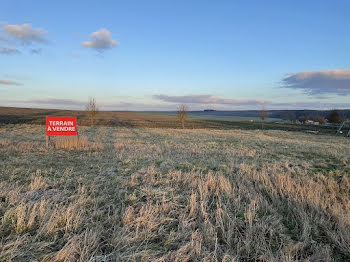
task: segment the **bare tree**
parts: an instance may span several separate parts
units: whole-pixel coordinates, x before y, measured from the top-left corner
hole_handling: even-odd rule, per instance
[[[263,129],[264,122],[267,117],[268,117],[268,113],[266,109],[263,107],[262,108],[259,112],[259,116],[262,121],[262,127]]]
[[[187,106],[183,104],[178,107],[177,114],[178,117],[181,122],[183,130],[185,127],[185,122],[188,117],[188,108]]]
[[[86,106],[86,112],[87,112],[90,119],[90,124],[92,127],[94,123],[94,119],[99,110],[97,105],[96,100],[95,98],[90,97],[88,102]]]
[[[325,124],[325,118],[322,116],[316,116],[315,118],[314,116],[314,121],[319,122],[320,126],[321,125]]]

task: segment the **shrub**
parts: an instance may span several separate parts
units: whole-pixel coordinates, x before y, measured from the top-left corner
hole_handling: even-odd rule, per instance
[[[343,120],[338,110],[334,109],[332,110],[331,111],[328,117],[328,121],[331,123],[342,123],[343,121]]]

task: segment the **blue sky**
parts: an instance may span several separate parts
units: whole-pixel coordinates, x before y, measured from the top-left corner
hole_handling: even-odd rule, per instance
[[[268,109],[305,109],[350,108],[350,66],[349,1],[151,1],[34,1],[2,0],[0,18],[0,105],[51,108],[82,109],[90,96],[95,97],[102,110],[174,110],[180,104],[185,103],[193,110],[208,108],[227,110],[246,109],[259,109],[263,106]]]

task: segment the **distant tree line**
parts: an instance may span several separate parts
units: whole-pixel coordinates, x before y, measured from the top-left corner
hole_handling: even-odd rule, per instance
[[[309,119],[320,124],[325,124],[327,120],[330,123],[341,123],[350,118],[350,110],[339,110],[335,109],[331,110],[274,110],[267,111],[264,107],[259,111],[250,110],[246,111],[239,111],[240,116],[252,116],[257,115],[262,121],[262,128],[263,128],[265,119],[268,117],[273,118],[279,118],[291,121],[291,122],[295,123],[298,121],[305,124]],[[97,103],[95,98],[90,97],[85,109],[90,120],[90,125],[93,126],[95,118],[99,110]],[[188,106],[183,104],[179,106],[176,113],[179,120],[182,128],[185,128],[185,123],[188,118],[188,113],[189,111]],[[234,115],[235,111],[230,111],[231,115]]]
[[[276,118],[288,120],[293,119],[295,121],[299,119],[299,117],[306,117],[310,119],[321,116],[327,119],[331,111],[332,110],[268,110],[268,118]],[[254,118],[259,117],[260,119],[260,114],[261,110],[246,110],[244,111],[241,110],[237,111],[220,111],[220,116],[230,116],[249,117]],[[339,109],[338,111],[342,118],[346,119],[350,119],[350,109]],[[192,112],[202,112],[207,114],[212,112],[196,111]]]
[[[291,122],[295,122],[298,120],[301,122],[306,122],[304,121],[311,120],[321,122],[324,120],[322,119],[328,119],[329,122],[334,123],[339,123],[347,119],[350,119],[350,110],[340,110],[334,109],[332,110],[297,110],[273,111],[270,113],[270,117],[280,118],[291,121]]]
[[[290,111],[286,112],[284,118],[282,119],[288,120],[294,123],[298,120],[300,122],[304,124],[309,120],[311,120],[320,124],[325,124],[327,119],[329,123],[342,123],[345,119],[346,121],[346,117],[342,116],[341,112],[336,109],[334,109],[330,111],[312,111],[312,113],[301,115],[297,117],[296,113],[294,111]]]

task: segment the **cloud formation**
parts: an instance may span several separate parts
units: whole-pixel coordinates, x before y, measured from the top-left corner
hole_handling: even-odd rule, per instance
[[[18,85],[16,86],[21,85],[23,84],[20,83],[8,80],[0,80],[0,85]]]
[[[36,99],[23,101],[21,102],[28,103],[41,105],[60,106],[85,106],[86,104],[86,102],[76,100],[68,99],[60,99],[50,98],[47,98],[43,99]]]
[[[42,48],[39,48],[35,49],[31,49],[30,52],[32,54],[40,55],[41,54],[43,49]]]
[[[284,78],[282,80],[282,87],[287,88],[304,90],[303,91],[307,94],[311,96],[326,94],[346,95],[350,94],[350,69],[335,69],[333,70],[309,71],[305,71],[294,74],[289,74]]]
[[[154,95],[153,98],[159,100],[166,102],[175,103],[185,103],[200,104],[231,105],[261,105],[270,102],[267,102],[263,100],[247,100],[227,99],[221,98],[211,95],[196,95],[176,96],[172,96],[160,94],[161,95]]]
[[[48,98],[25,100],[0,100],[0,103],[4,106],[10,106],[27,107],[40,108],[63,109],[71,109],[84,110],[87,101],[76,100],[72,99],[66,99]],[[149,104],[145,103],[125,102],[98,102],[99,108],[102,110],[145,111],[174,111],[178,108],[173,104],[161,104],[153,103]],[[284,110],[291,109],[289,110],[304,109],[311,109],[328,110],[334,108],[342,109],[343,108],[350,108],[350,103],[312,102],[304,101],[306,102],[298,102],[282,103],[270,102],[266,107],[267,110]],[[213,109],[222,110],[260,110],[261,106],[260,104],[258,107],[254,106],[238,105],[218,105]],[[207,104],[189,104],[189,108],[191,111],[198,110],[202,110],[207,108]]]
[[[10,100],[2,101],[0,97],[0,103],[4,106],[10,106],[39,108],[56,109],[67,109],[84,110],[87,100],[85,101],[70,99],[43,98],[41,99],[16,100],[8,101]],[[162,111],[170,110],[174,110],[173,106],[154,104],[139,103],[127,102],[101,102],[97,101],[99,106],[100,110],[116,110],[129,111],[145,111],[143,110],[151,111],[164,110]]]
[[[45,38],[44,38],[47,33],[46,31],[40,28],[36,29],[32,28],[30,24],[23,24],[21,25],[8,25],[4,27],[5,32],[15,38],[19,40],[24,44],[30,44],[34,42],[43,43],[47,42]]]
[[[0,54],[11,55],[22,53],[16,48],[14,47],[10,47],[6,46],[4,47],[0,47]]]
[[[110,49],[117,46],[118,42],[117,41],[112,39],[111,37],[111,33],[107,30],[103,28],[102,28],[95,32],[90,35],[90,41],[86,41],[82,43],[83,47],[87,48],[91,48],[96,50],[100,52]]]

